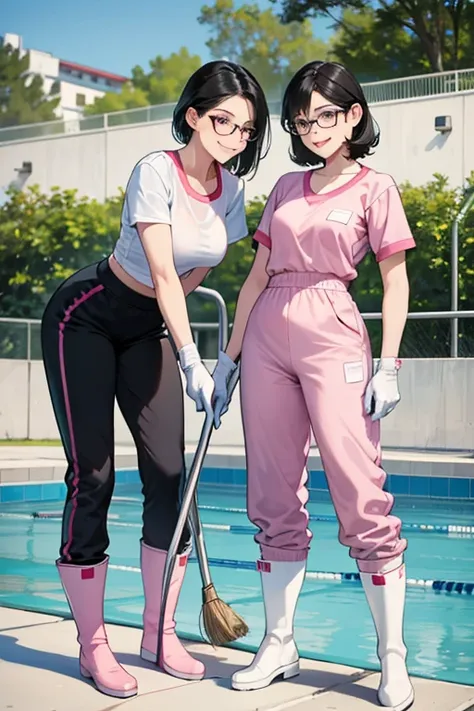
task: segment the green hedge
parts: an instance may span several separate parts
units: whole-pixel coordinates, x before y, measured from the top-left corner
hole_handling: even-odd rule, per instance
[[[47,299],[62,280],[78,269],[110,253],[119,231],[122,194],[103,203],[79,196],[76,191],[55,189],[46,196],[35,186],[23,191],[10,191],[8,200],[0,209],[0,315],[17,318],[40,318]],[[463,191],[450,189],[444,176],[436,175],[426,185],[418,187],[405,183],[400,186],[406,212],[417,243],[417,249],[409,252],[407,256],[411,290],[410,310],[450,310],[450,252],[452,223],[465,197]],[[205,285],[220,291],[227,303],[232,318],[239,289],[253,261],[254,253],[250,239],[234,245],[229,251],[222,265],[209,275]],[[431,357],[449,355],[449,321],[408,323],[403,346],[404,355]],[[460,227],[460,309],[474,308],[474,210]],[[362,312],[381,311],[382,288],[379,270],[372,255],[368,255],[359,268],[359,276],[351,289]],[[189,299],[190,314],[193,321],[216,321],[215,307],[192,295]],[[474,355],[474,322],[460,321],[460,355]],[[264,196],[247,202],[247,216],[250,234],[255,232],[264,204]],[[18,347],[18,335],[12,336],[14,330],[3,327],[0,332],[0,356]],[[370,321],[368,325],[376,352],[380,341],[380,325]]]

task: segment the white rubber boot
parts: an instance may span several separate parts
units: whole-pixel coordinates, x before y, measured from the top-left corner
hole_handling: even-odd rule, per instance
[[[260,689],[266,687],[277,677],[290,678],[299,674],[299,656],[293,635],[294,616],[299,595],[303,584],[306,566],[306,561],[296,562],[280,562],[259,560],[256,565],[261,574],[261,581],[264,601],[266,624],[265,636],[251,665],[235,673],[232,677],[232,688],[243,691]]]
[[[401,558],[392,562],[390,573],[374,574],[360,572],[361,581],[367,598],[378,637],[377,654],[381,664],[381,680],[378,692],[378,699],[380,704],[395,711],[404,711],[412,705],[414,700],[414,691],[408,673],[406,662],[407,651],[403,638],[403,624],[406,586],[405,567]]]

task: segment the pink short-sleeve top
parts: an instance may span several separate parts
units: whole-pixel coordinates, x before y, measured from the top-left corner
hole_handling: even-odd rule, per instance
[[[396,183],[391,176],[362,165],[360,172],[356,173],[345,185],[323,194],[313,193],[310,184],[312,170],[288,173],[282,176],[275,185],[268,199],[257,230],[253,239],[271,249],[266,271],[271,276],[285,271],[298,272],[315,272],[334,275],[344,281],[351,281],[357,277],[356,267],[371,249],[379,263],[392,255],[416,247],[415,242],[409,226]]]

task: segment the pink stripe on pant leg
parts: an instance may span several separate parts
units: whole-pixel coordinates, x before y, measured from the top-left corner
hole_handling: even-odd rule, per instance
[[[72,510],[69,521],[67,541],[63,550],[63,554],[67,560],[71,560],[69,550],[72,543],[72,535],[74,518],[77,508],[77,500],[79,480],[79,466],[72,419],[71,409],[67,385],[64,355],[64,333],[66,324],[70,319],[73,312],[90,298],[104,289],[104,285],[99,285],[82,295],[79,299],[75,299],[72,305],[66,310],[63,318],[59,325],[59,358],[61,377],[68,427],[69,436],[71,445],[71,451],[74,476],[73,481],[73,491],[71,496],[72,504]]]

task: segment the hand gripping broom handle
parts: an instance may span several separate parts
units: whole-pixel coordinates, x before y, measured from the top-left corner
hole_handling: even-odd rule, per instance
[[[161,659],[166,603],[180,540],[188,517],[189,517],[194,534],[203,586],[207,587],[211,582],[209,567],[197,505],[196,489],[213,428],[213,415],[208,415],[205,420],[201,435],[185,485],[178,520],[170,546],[168,551],[163,580],[157,646],[157,664],[160,665]],[[217,302],[219,313],[219,331],[218,336],[219,350],[224,350],[227,341],[228,327],[227,309],[222,296],[216,291],[203,287],[198,287],[194,292],[212,298]],[[239,367],[232,374],[229,384],[229,397],[237,385],[239,375]]]

